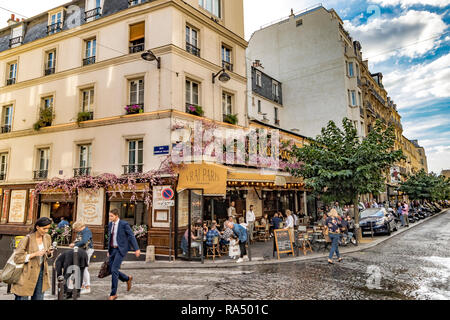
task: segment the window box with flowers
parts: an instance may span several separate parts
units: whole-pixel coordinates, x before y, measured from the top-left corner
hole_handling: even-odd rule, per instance
[[[144,108],[143,104],[133,104],[131,105],[127,105],[125,108],[126,113],[127,115],[132,114],[137,114],[142,113],[144,112]]]
[[[52,122],[55,117],[52,107],[41,107],[39,116],[39,120],[33,125],[34,130],[38,131],[41,127],[51,126]]]
[[[203,116],[204,114],[204,112],[201,106],[196,105],[192,104],[186,104],[186,112],[193,115],[199,116]]]
[[[223,115],[223,122],[235,125],[237,124],[238,120],[237,114],[225,114],[227,115]]]
[[[77,123],[79,126],[80,122],[91,120],[93,120],[93,112],[88,112],[82,111],[77,114]]]

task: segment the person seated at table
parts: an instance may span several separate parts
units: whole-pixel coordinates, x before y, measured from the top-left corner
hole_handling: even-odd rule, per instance
[[[207,222],[203,222],[203,227],[202,225],[203,230],[203,234],[206,235],[208,232]]]
[[[326,224],[326,220],[328,217],[327,213],[324,212],[321,219],[320,219],[318,224],[321,226],[325,226]]]
[[[265,227],[268,223],[269,224],[268,214],[266,214],[268,213],[264,214],[260,221],[260,225]]]
[[[283,220],[279,217],[279,213],[275,213],[273,218],[272,219],[272,224],[274,229],[280,229],[280,224],[282,221]]]
[[[201,240],[199,237],[195,236],[195,234],[199,228],[198,226],[192,225],[191,228],[191,248],[197,248],[200,252],[202,245],[200,241],[197,240]],[[189,229],[187,229],[182,239],[181,246],[184,255],[186,256],[188,251],[188,237]]]
[[[217,237],[218,238],[220,238],[220,234],[218,230],[217,229],[217,222],[213,220],[211,224],[211,228],[206,234],[206,246],[208,247],[212,247],[213,245],[213,239]]]

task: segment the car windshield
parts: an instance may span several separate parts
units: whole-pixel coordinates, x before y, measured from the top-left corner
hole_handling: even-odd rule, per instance
[[[383,217],[384,215],[384,213],[382,209],[378,208],[370,208],[361,212],[360,217],[361,219],[369,217]]]

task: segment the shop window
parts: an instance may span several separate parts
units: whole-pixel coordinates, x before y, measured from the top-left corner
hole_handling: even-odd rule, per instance
[[[119,218],[122,220],[127,221],[131,226],[136,225],[148,225],[148,213],[145,205],[143,201],[131,202],[121,201],[123,202],[110,202],[110,210],[114,208],[118,209],[120,214]]]

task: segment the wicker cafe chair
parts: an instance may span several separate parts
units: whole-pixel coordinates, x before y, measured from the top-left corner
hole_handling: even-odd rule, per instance
[[[299,247],[303,252],[305,256],[308,251],[313,252],[311,243],[310,239],[310,235],[307,233],[307,229],[306,226],[299,226],[298,228],[299,234],[298,232]]]
[[[215,257],[218,256],[220,257],[221,255],[219,244],[219,237],[214,237],[212,242],[212,246],[211,247],[207,246],[206,252],[206,256],[207,258],[212,256],[213,257],[213,261],[215,261]]]

